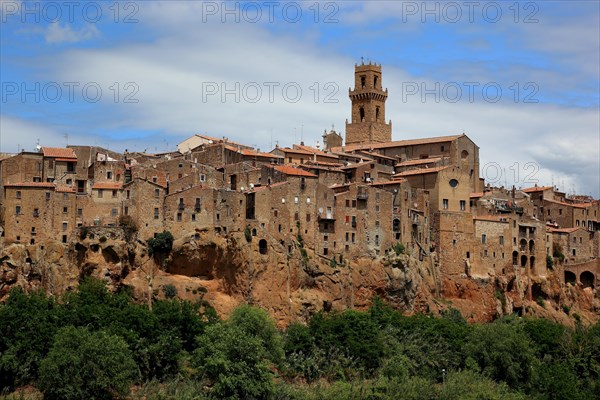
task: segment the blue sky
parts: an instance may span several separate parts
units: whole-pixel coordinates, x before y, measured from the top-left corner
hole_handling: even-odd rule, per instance
[[[38,139],[42,145],[59,145],[72,144],[95,144],[117,150],[172,151],[178,142],[197,132],[248,143],[265,150],[303,140],[313,145],[332,124],[342,133],[351,108],[346,92],[353,82],[353,66],[362,59],[383,64],[383,85],[389,89],[386,118],[392,120],[395,140],[466,132],[481,148],[482,173],[496,185],[556,184],[563,190],[600,195],[600,1],[474,2],[417,1],[229,2],[206,1],[42,2],[0,0],[0,68],[2,87],[0,118],[0,152],[16,152],[19,148],[33,149]]]

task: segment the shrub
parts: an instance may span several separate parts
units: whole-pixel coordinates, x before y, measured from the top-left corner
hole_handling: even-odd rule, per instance
[[[174,285],[170,284],[166,284],[168,285],[164,285],[162,289],[164,294],[167,299],[172,299],[176,297],[177,295],[177,289]]]
[[[198,336],[197,347],[193,354],[192,365],[197,370],[196,377],[210,386],[210,392],[213,397],[220,398],[257,399],[269,398],[273,390],[272,374],[264,358],[265,350],[260,338],[251,335],[233,324],[219,323],[208,327],[203,335]]]
[[[247,242],[250,243],[252,242],[252,234],[249,226],[246,226],[245,230],[244,228],[244,235]]]
[[[397,255],[404,254],[405,252],[405,248],[403,244],[399,242],[396,242],[392,247],[392,248],[396,254]]]
[[[160,233],[154,238],[149,239],[148,242],[149,251],[151,255],[157,255],[166,256],[171,252],[173,244],[174,239],[172,234],[168,231],[164,231]]]
[[[561,305],[562,309],[565,314],[569,315],[571,309],[568,305],[564,304]]]
[[[558,258],[560,262],[563,262],[565,258],[563,251],[563,249],[561,244],[557,242],[553,242],[553,256],[554,258]]]
[[[126,395],[132,382],[138,377],[137,367],[126,344],[122,338],[103,332],[91,332],[86,328],[76,328],[71,326],[57,331],[52,347],[47,356],[41,361],[39,386],[47,399],[111,399],[118,395]]]
[[[554,261],[553,257],[552,256],[548,254],[546,258],[546,262],[548,270],[549,269],[553,269]]]
[[[120,215],[118,219],[118,225],[125,228],[128,228],[134,231],[137,231],[138,229],[137,225],[135,221],[132,216],[128,215]]]

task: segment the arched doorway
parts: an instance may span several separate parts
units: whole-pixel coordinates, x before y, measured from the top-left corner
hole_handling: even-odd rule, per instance
[[[527,256],[523,255],[521,257],[521,267],[525,268],[527,264]]]
[[[581,273],[580,277],[580,281],[582,284],[584,288],[591,287],[589,288],[594,288],[595,278],[594,274],[589,271],[585,271]]]
[[[266,255],[267,253],[267,242],[265,239],[261,239],[259,242],[259,253],[263,255]]]
[[[576,283],[576,274],[570,271],[565,271],[564,273],[564,277],[565,283],[569,283],[574,284]]]

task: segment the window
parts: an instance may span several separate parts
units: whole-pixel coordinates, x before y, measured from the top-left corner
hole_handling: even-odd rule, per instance
[[[204,174],[200,174],[200,182],[205,182],[206,180],[206,175]]]
[[[273,213],[274,217],[278,217],[278,210],[274,210]]]
[[[311,219],[310,214],[311,213],[306,213],[306,222],[310,222]]]
[[[488,251],[486,250],[484,250],[484,255],[483,253],[484,257],[488,257]]]
[[[130,190],[127,190],[126,193],[126,198],[129,199],[130,199]]]
[[[117,197],[117,190],[112,190],[112,197],[115,198]]]
[[[298,204],[299,203],[299,199],[296,195],[294,198],[294,204]]]
[[[103,198],[103,191],[102,189],[98,189],[98,198]]]
[[[295,212],[294,217],[294,221],[298,221],[299,219],[299,213],[297,212]]]
[[[562,209],[557,210],[559,211],[559,215],[562,215]]]
[[[154,219],[159,219],[159,208],[154,208]]]
[[[179,163],[178,166],[179,168],[183,168],[183,163]]]
[[[182,221],[182,214],[183,213],[179,212],[177,214],[177,221],[180,222]]]
[[[82,208],[78,208],[77,211],[77,216],[81,217],[83,212],[83,209]]]
[[[307,197],[306,202],[308,204],[310,204],[311,201],[310,197]]]
[[[46,200],[49,201],[51,196],[51,193],[50,192],[46,192],[45,195]]]
[[[349,241],[349,232],[346,232],[345,236],[345,240],[348,241]]]
[[[466,209],[466,201],[464,200],[460,200],[460,209],[461,211],[465,211]]]
[[[68,213],[68,207],[63,207],[63,213],[66,214]]]
[[[482,234],[481,239],[482,244],[486,244],[487,238],[486,234]]]
[[[376,205],[376,210],[374,211],[379,212],[380,210],[380,206],[378,205]]]
[[[108,171],[107,174],[107,178],[108,180],[112,180],[113,175],[112,171]]]
[[[504,245],[504,236],[502,235],[499,236],[499,241],[500,245]]]
[[[352,237],[351,235],[352,239],[352,243],[355,243],[355,233],[352,233]]]
[[[19,205],[17,205],[15,209],[15,211],[16,215],[20,215],[21,213],[21,206]]]
[[[62,225],[62,230],[65,231],[67,230],[67,226],[68,226],[67,222],[63,222]]]
[[[196,221],[196,214],[192,214],[191,216],[191,220],[192,222]]]
[[[453,188],[457,187],[459,182],[455,179],[452,179],[449,181],[449,185]]]
[[[33,215],[35,217],[39,217],[39,210],[38,208],[34,208]]]
[[[160,196],[160,189],[156,188],[158,189],[155,189],[155,198],[159,198]]]
[[[441,148],[441,152],[442,152],[446,149],[445,148],[442,144]]]
[[[49,159],[48,162],[49,169],[53,169],[54,167],[54,161],[53,159]]]
[[[68,199],[68,193],[63,193],[63,200],[67,201]]]
[[[155,183],[157,183],[157,177],[155,176],[152,177],[152,182]]]
[[[352,207],[355,208],[356,208],[357,201],[356,200],[352,200]]]
[[[443,199],[443,209],[448,209],[448,199]]]
[[[128,212],[128,208],[126,205],[124,208],[124,215],[129,215]]]
[[[470,257],[470,252],[466,252],[466,258],[469,259]]]
[[[21,199],[21,191],[16,191],[16,199]]]
[[[117,215],[117,210],[118,209],[115,208],[111,209],[111,215],[112,217],[116,217]]]
[[[350,200],[348,199],[346,199],[346,207],[348,207],[349,209],[350,205]]]

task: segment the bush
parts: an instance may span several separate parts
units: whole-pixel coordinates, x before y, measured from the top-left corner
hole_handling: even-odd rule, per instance
[[[246,226],[245,230],[244,228],[244,235],[247,242],[250,243],[252,242],[252,234],[249,226]]]
[[[137,367],[126,344],[122,338],[103,332],[91,332],[86,328],[66,327],[57,332],[51,350],[41,363],[39,385],[47,399],[110,399],[120,395],[126,395],[129,391],[129,387],[138,376]]]
[[[552,256],[548,254],[546,258],[546,262],[548,270],[549,269],[553,269],[554,261],[553,257]]]
[[[563,251],[563,249],[561,244],[557,242],[553,242],[553,256],[554,258],[558,258],[560,262],[563,262],[565,258]]]
[[[570,313],[571,308],[567,305],[566,304],[562,304],[562,309],[565,314],[569,315]]]
[[[263,399],[269,397],[273,391],[272,374],[264,357],[266,352],[261,340],[257,337],[251,335],[233,324],[225,323],[218,323],[207,328],[205,334],[198,336],[197,347],[193,354],[192,365],[197,370],[196,377],[210,386],[210,394],[216,398]]]
[[[137,225],[135,221],[132,216],[128,215],[120,215],[118,219],[118,225],[122,227],[130,229],[134,231],[137,231],[138,229]]]
[[[514,388],[521,387],[527,384],[531,379],[534,356],[531,341],[519,327],[505,323],[496,322],[477,326],[469,336],[464,349],[465,356],[469,358],[477,364],[481,372],[486,376],[497,381],[504,381]]]
[[[241,305],[234,310],[229,319],[229,323],[242,330],[249,335],[258,338],[266,351],[265,356],[275,363],[279,363],[283,357],[283,347],[281,338],[278,331],[276,330],[274,322],[267,312],[257,307],[253,307],[248,305]]]
[[[167,284],[162,287],[165,298],[170,299],[172,299],[176,297],[177,295],[177,289],[174,285],[170,284]]]
[[[392,247],[392,248],[396,254],[397,255],[404,254],[405,252],[405,248],[403,244],[399,242],[396,242]]]
[[[171,252],[173,244],[174,239],[172,234],[168,231],[164,231],[160,233],[154,238],[149,239],[148,242],[149,254],[154,255],[166,256]]]

